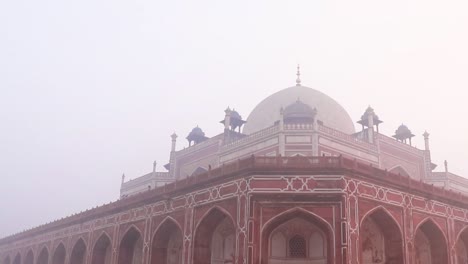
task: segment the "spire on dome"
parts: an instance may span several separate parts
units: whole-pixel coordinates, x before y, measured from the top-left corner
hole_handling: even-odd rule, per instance
[[[296,82],[296,86],[301,86],[300,73],[300,66],[298,63],[297,68],[297,74],[296,72],[297,77]]]

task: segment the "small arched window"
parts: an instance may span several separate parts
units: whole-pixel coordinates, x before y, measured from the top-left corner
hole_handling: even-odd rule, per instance
[[[306,243],[305,239],[302,236],[298,235],[294,235],[289,241],[289,256],[292,258],[305,258],[307,257],[306,250]]]

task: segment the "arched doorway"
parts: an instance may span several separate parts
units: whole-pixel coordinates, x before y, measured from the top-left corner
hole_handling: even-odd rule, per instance
[[[468,263],[468,230],[466,227],[461,233],[456,243],[456,260],[457,260],[456,264],[464,264]]]
[[[48,264],[49,255],[48,251],[46,247],[44,247],[41,251],[38,257],[37,262],[36,264]]]
[[[21,255],[18,253],[15,258],[13,262],[13,264],[21,264]]]
[[[142,262],[143,246],[143,242],[142,237],[140,233],[136,228],[132,226],[126,233],[122,239],[120,245],[119,251],[119,255],[118,264],[141,264]]]
[[[33,264],[34,260],[34,255],[32,251],[33,250],[29,250],[25,258],[25,260],[24,264]]]
[[[52,261],[52,264],[65,264],[65,259],[66,254],[65,245],[64,247],[63,243],[60,243],[55,250]]]
[[[415,249],[414,252],[414,264],[444,264],[448,263],[447,245],[446,240],[442,232],[438,226],[431,220],[428,220],[419,226],[415,233],[414,244]]]
[[[104,233],[103,233],[95,243],[92,255],[92,259],[91,264],[110,264],[112,252],[111,241],[109,237]]]
[[[302,263],[329,264],[333,263],[330,255],[331,249],[331,235],[330,230],[324,222],[310,213],[299,210],[292,210],[284,214],[280,215],[268,222],[262,231],[262,243],[261,264],[293,264]]]
[[[360,231],[361,255],[361,264],[376,264],[381,263],[396,264],[403,263],[404,256],[403,251],[403,243],[401,230],[393,218],[383,209],[377,209],[365,217],[361,224]]]
[[[179,226],[171,219],[166,219],[158,228],[154,236],[152,241],[151,258],[151,264],[178,264],[182,263],[182,257],[183,239],[182,232]]]
[[[70,264],[83,264],[85,263],[86,249],[86,245],[82,238],[80,238],[75,244],[72,250],[70,258]]]
[[[218,208],[214,208],[205,216],[198,226],[195,234],[194,247],[194,263],[201,264],[214,264],[235,263],[235,232],[236,234],[235,226],[231,218],[225,213]]]

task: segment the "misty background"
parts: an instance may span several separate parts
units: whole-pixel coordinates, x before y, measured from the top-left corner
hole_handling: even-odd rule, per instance
[[[422,134],[426,128],[429,133],[433,160],[443,171],[443,160],[448,159],[450,171],[468,178],[468,131],[466,98],[468,83],[468,1],[405,0],[385,1],[372,0],[298,1],[226,1],[88,0],[74,1],[52,0],[0,1],[0,238],[105,203],[118,199],[122,172],[130,179],[152,171],[152,161],[157,160],[159,172],[168,161],[172,132],[179,134],[177,149],[188,146],[185,138],[193,127],[199,125],[209,137],[222,132],[223,126],[219,123],[227,106],[234,108],[245,118],[258,103],[270,94],[295,84],[296,64],[301,64],[302,84],[321,91],[338,101],[356,122],[369,104],[383,121],[381,132],[391,136],[400,124],[405,123],[417,137],[413,141],[420,148],[424,147]]]

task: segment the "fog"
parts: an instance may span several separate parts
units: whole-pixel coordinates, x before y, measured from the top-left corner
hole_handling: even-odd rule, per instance
[[[300,63],[302,84],[320,90],[338,101],[356,122],[369,104],[383,121],[381,132],[391,136],[400,124],[405,123],[417,136],[414,141],[418,148],[423,148],[422,132],[429,131],[433,162],[443,171],[443,160],[448,160],[450,172],[468,177],[468,131],[466,99],[468,63],[468,2],[463,0],[436,1],[432,0],[359,1],[157,1],[153,0],[113,1],[14,0],[0,2],[0,238],[110,201],[118,199],[122,172],[130,179],[151,171],[153,160],[157,161],[159,171],[169,161],[170,135],[175,131],[179,136],[178,149],[189,146],[184,137],[198,124],[209,137],[223,131],[220,123],[226,107],[234,108],[245,118],[258,103],[270,94],[295,84],[296,64]]]

